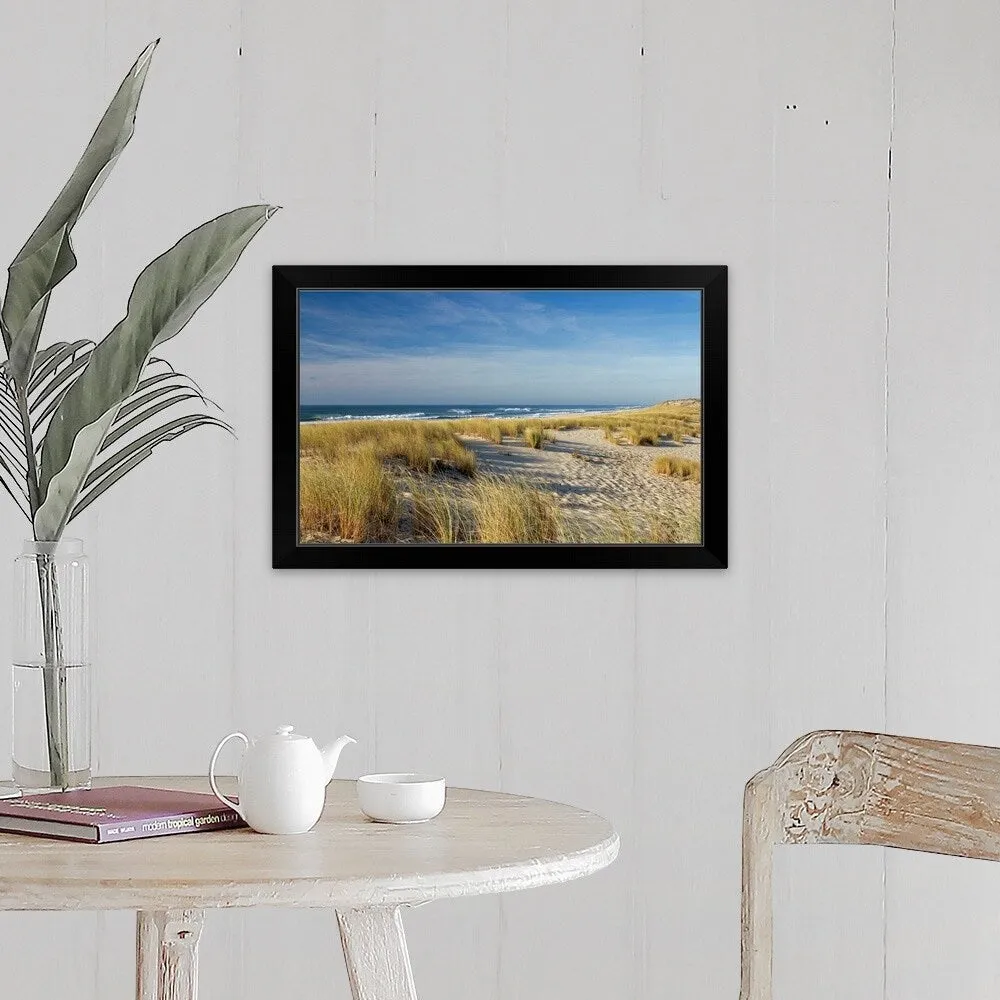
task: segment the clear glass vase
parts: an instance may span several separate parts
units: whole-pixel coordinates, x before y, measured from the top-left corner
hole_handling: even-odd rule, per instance
[[[58,542],[27,541],[15,562],[12,687],[12,749],[14,782],[24,791],[42,791],[89,787],[91,778],[91,693],[89,651],[89,593],[88,566],[80,539],[63,539]]]

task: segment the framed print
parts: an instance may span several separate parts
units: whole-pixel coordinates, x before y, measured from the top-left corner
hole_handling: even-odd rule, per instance
[[[273,563],[274,567],[725,567],[727,563],[727,271],[725,266],[274,266],[273,271]]]

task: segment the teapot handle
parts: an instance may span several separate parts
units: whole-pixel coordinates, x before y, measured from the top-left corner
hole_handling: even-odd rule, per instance
[[[223,795],[217,785],[215,775],[215,768],[220,752],[228,741],[235,738],[239,738],[244,742],[245,748],[249,748],[249,738],[241,732],[233,732],[223,738],[214,751],[210,764],[209,777],[211,788],[216,797],[225,805],[235,811],[246,822],[246,816],[244,810],[238,802]]]

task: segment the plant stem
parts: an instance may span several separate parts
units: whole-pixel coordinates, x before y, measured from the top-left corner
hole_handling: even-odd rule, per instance
[[[53,555],[38,553],[37,564],[45,662],[43,669],[43,690],[50,785],[65,790],[69,785],[69,753],[67,675],[63,654],[62,630],[56,565]]]
[[[15,392],[21,424],[27,472],[28,499],[32,518],[40,505],[39,487],[37,465],[29,410],[26,392],[20,385],[15,385]]]
[[[43,694],[49,765],[49,786],[65,789],[69,784],[69,758],[67,676],[63,655],[62,630],[56,565],[52,554],[38,553],[36,563],[38,576],[40,608],[45,662],[43,668]],[[37,464],[26,392],[18,384],[16,394],[21,422],[27,468],[27,480],[29,505],[32,519],[40,504]]]

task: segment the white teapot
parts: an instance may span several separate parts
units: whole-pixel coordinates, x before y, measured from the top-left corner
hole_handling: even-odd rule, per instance
[[[293,726],[283,725],[270,734],[252,741],[240,731],[229,734],[217,746],[211,760],[209,774],[212,792],[228,807],[236,811],[255,831],[271,834],[295,834],[308,832],[318,820],[324,807],[326,786],[332,778],[342,749],[354,740],[346,735],[320,750],[311,738],[293,732]],[[216,783],[215,768],[220,751],[230,739],[241,739],[246,747],[238,778],[238,802],[223,796]]]

